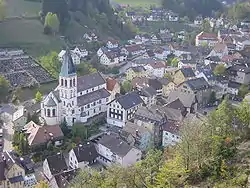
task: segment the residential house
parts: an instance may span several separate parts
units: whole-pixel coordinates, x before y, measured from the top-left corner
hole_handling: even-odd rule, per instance
[[[135,67],[130,67],[126,72],[126,79],[128,80],[132,80],[137,77],[147,77],[148,75],[148,71],[142,66],[137,66]]]
[[[219,43],[215,44],[215,45],[213,49],[210,53],[209,56],[216,56],[220,58],[220,60],[223,56],[228,55],[228,51],[229,52],[226,44],[222,43]]]
[[[120,89],[121,89],[120,85],[115,79],[111,78],[107,78],[106,80],[107,86],[107,90],[110,94],[110,98],[109,101],[111,101],[115,99],[116,95],[120,93]]]
[[[128,167],[128,166],[132,165],[141,160],[142,154],[141,150],[138,149],[132,146],[131,146],[120,138],[117,134],[111,133],[107,133],[98,138],[94,141],[97,151],[99,155],[98,161],[105,165],[110,165],[114,163],[118,164],[124,167]]]
[[[23,130],[24,132],[27,136],[28,143],[30,147],[34,148],[38,146],[45,146],[49,141],[53,141],[55,144],[56,145],[61,145],[64,137],[63,133],[59,125],[43,126],[41,126],[36,124],[32,121],[31,121],[25,125]]]
[[[120,136],[124,139],[125,139],[128,144],[132,146],[134,146],[144,152],[145,151],[152,146],[153,143],[152,142],[153,140],[152,133],[148,128],[144,126],[140,126],[132,122],[128,121],[121,131],[120,132]]]
[[[203,20],[202,16],[197,16],[194,21],[194,24],[197,25],[202,25],[203,21]]]
[[[151,36],[151,40],[150,40],[152,44],[158,45],[161,44],[162,40],[161,42],[161,39],[159,35],[155,35],[155,34]]]
[[[210,85],[215,85],[216,80],[215,75],[214,75],[212,70],[210,69],[204,69],[200,72],[199,73],[196,77],[201,78],[199,77],[203,77]]]
[[[192,68],[182,68],[178,70],[177,70],[174,75],[173,78],[173,82],[178,85],[179,84],[183,83],[184,82],[189,79],[191,79],[195,77],[195,74]]]
[[[120,59],[117,53],[111,52],[113,51],[108,51],[101,55],[99,60],[101,64],[109,66],[110,65],[115,65],[120,63]]]
[[[241,84],[249,84],[250,82],[250,68],[243,65],[234,65],[230,67],[227,70],[227,72],[229,76],[229,80],[233,82],[235,82]]]
[[[154,51],[155,57],[162,60],[166,60],[169,54],[171,53],[169,49],[167,48],[169,47],[159,47],[155,50]]]
[[[45,159],[43,163],[43,173],[49,181],[53,176],[57,174],[65,171],[69,169],[68,168],[64,157],[62,153],[58,153],[58,154],[50,156]]]
[[[169,47],[171,52],[171,53],[175,55],[177,57],[179,57],[184,54],[190,54],[192,53],[191,50],[192,52],[191,48],[193,47],[189,46],[185,46],[175,43],[172,44],[171,43]]]
[[[185,106],[178,97],[177,99],[166,104],[162,107],[162,110],[167,118],[168,121],[179,123],[182,122],[188,113],[188,109]]]
[[[7,151],[2,154],[2,157],[0,161],[0,187],[7,188],[15,188],[34,187],[37,182],[35,177],[33,173],[34,172],[33,170],[30,163],[29,164],[25,163],[25,159],[21,157],[21,158],[17,156],[14,152],[10,151]],[[28,169],[32,169],[32,171],[28,171],[30,170]]]
[[[162,78],[158,80],[161,82],[162,86],[162,95],[166,97],[168,97],[169,93],[175,89],[175,83],[171,81],[167,78]]]
[[[147,71],[152,76],[154,76],[158,78],[162,78],[164,76],[165,72],[165,62],[161,61],[154,61],[156,62],[152,62],[144,66]]]
[[[122,48],[121,51],[122,54],[126,54],[125,55],[130,57],[137,56],[146,52],[146,50],[144,46],[142,45],[138,45],[134,44],[136,45],[128,45]]]
[[[70,51],[72,59],[74,64],[77,65],[81,63],[81,59],[80,55],[73,50]],[[66,50],[62,50],[58,55],[59,61],[61,61],[61,63],[64,59],[66,54]]]
[[[115,40],[108,40],[106,44],[107,48],[111,49],[116,48],[120,47],[119,46],[119,41]]]
[[[194,60],[180,60],[178,63],[178,68],[181,68],[179,69],[184,68],[193,68],[191,69],[196,70],[197,64],[198,63]]]
[[[242,37],[234,37],[235,39],[236,46],[236,50],[240,51],[247,47],[248,46],[250,46],[250,41],[249,37],[244,37],[246,36]]]
[[[169,18],[168,18],[170,22],[178,22],[179,20],[179,16],[177,14],[173,13],[169,13]]]
[[[131,92],[124,95],[120,96],[115,99],[108,104],[107,115],[107,123],[111,125],[114,125],[120,127],[124,127],[127,120],[129,120],[133,118],[134,114],[140,105],[141,107],[143,103],[143,101],[139,95],[135,92]]]
[[[139,107],[137,111],[135,112],[134,119],[133,118],[134,123],[140,126],[147,127],[145,128],[149,129],[152,134],[153,138],[153,142],[152,142],[155,147],[161,146],[162,142],[162,128],[163,124],[167,121],[167,119],[164,113],[161,109],[161,106],[155,105],[150,105],[152,106],[148,107],[143,106]]]
[[[86,57],[87,55],[88,57],[88,51],[87,50],[83,48],[75,47],[72,51],[73,53],[78,54],[78,57],[79,55],[81,59]]]
[[[66,188],[70,187],[72,180],[74,180],[74,178],[78,175],[79,171],[75,169],[69,169],[71,170],[64,171],[57,174],[52,177],[53,178],[49,180],[49,187],[54,188]]]
[[[138,93],[144,102],[145,105],[147,106],[151,106],[152,104],[156,104],[156,100],[157,92],[154,88],[150,87],[146,87],[142,88],[142,89],[138,91]]]
[[[211,88],[210,86],[204,78],[203,77],[201,78],[197,78],[188,80],[183,83],[179,85],[178,90],[180,92],[184,93],[188,93],[195,94],[197,98],[198,104],[201,105],[206,105],[208,102],[209,98],[211,94]]]
[[[166,102],[168,103],[166,104],[170,104],[178,99],[180,100],[180,101],[183,105],[188,113],[194,113],[198,110],[197,109],[198,102],[195,94],[187,93],[176,91],[171,91],[169,94]]]
[[[72,169],[78,169],[78,168],[82,169],[87,168],[91,165],[95,163],[98,157],[99,156],[93,143],[89,143],[82,145],[81,144],[75,147],[71,150],[70,149],[69,156],[69,167]]]
[[[12,121],[14,125],[14,127],[13,128],[18,131],[22,130],[25,125],[26,125],[27,121],[27,115],[28,115],[24,106],[20,107],[16,112],[14,112]]]
[[[95,41],[97,41],[98,37],[95,33],[91,32],[87,33],[86,32],[83,36],[84,40],[85,38],[88,43]]]
[[[204,65],[215,64],[219,64],[223,63],[221,59],[217,56],[212,56],[205,58],[204,62],[206,64]]]
[[[226,91],[228,94],[235,95],[235,96],[238,95],[240,86],[242,85],[236,82],[230,81],[229,81],[227,86]]]
[[[179,132],[179,128],[178,124],[177,124],[174,122],[167,122],[163,125],[162,142],[162,146],[165,147],[172,146],[181,141],[180,133]]]
[[[206,33],[202,32],[198,34],[195,39],[195,46],[202,46],[206,45],[210,47],[216,46],[214,45],[217,44],[219,40],[218,39],[217,35],[212,33]]]

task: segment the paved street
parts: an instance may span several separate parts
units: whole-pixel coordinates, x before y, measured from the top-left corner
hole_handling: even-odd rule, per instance
[[[4,123],[3,127],[3,131],[4,145],[4,151],[7,151],[12,150],[12,140],[14,132],[13,128],[12,130],[13,124],[10,117],[6,116],[3,116],[1,117]]]

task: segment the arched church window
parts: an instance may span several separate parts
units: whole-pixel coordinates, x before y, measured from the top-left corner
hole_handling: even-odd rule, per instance
[[[52,111],[52,116],[55,117],[56,115],[56,110],[54,108]]]
[[[47,117],[50,117],[50,109],[47,109]]]
[[[70,87],[72,87],[72,80],[70,80]]]
[[[65,87],[67,87],[67,80],[65,80]]]
[[[63,79],[61,79],[61,86],[63,86]]]

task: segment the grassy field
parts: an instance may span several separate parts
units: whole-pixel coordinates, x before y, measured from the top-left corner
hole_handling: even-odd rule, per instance
[[[155,5],[157,6],[161,4],[161,0],[111,0],[114,2],[120,4],[129,5],[135,7],[149,7],[151,5]]]
[[[38,16],[39,11],[41,10],[41,6],[42,6],[40,2],[29,1],[25,0],[6,0],[6,7],[7,17],[25,16],[30,17],[34,16]]]
[[[46,53],[51,50],[60,50],[60,46],[62,46],[63,42],[58,37],[48,36],[43,34],[43,26],[40,22],[39,20],[33,19],[14,19],[10,20],[7,20],[3,22],[0,23],[0,47],[18,47],[26,49],[30,52],[33,54],[31,55],[38,56],[41,52],[42,54]]]
[[[184,30],[188,32],[191,32],[195,29],[189,26],[184,24],[185,23],[175,22],[163,21],[159,21],[157,22],[148,22],[147,26],[144,26],[139,28],[141,32],[145,32],[154,33],[159,31],[159,29],[167,28],[171,30],[170,31],[178,32]]]

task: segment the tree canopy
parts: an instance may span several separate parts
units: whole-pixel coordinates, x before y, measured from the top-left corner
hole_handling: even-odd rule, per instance
[[[4,77],[0,76],[0,102],[1,102],[5,101],[9,93],[9,89],[10,87],[9,83]]]
[[[213,75],[219,76],[223,75],[225,73],[226,69],[226,68],[223,64],[220,64],[216,65],[216,66],[213,72],[215,74]]]
[[[6,16],[6,10],[5,1],[4,0],[0,0],[0,21],[4,20]]]
[[[44,26],[45,28],[49,28],[53,33],[57,33],[59,30],[60,22],[57,16],[57,14],[54,14],[50,12],[48,12],[45,18]]]
[[[162,0],[162,3],[165,8],[172,10],[182,16],[187,16],[192,19],[194,19],[196,16],[201,15],[205,17],[208,16],[210,16],[214,13],[212,12],[221,11],[222,9],[222,4],[217,0],[191,0],[193,1],[187,0]]]

